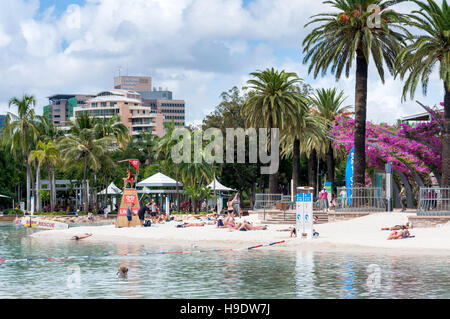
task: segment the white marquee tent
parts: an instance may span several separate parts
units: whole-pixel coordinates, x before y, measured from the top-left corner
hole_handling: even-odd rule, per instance
[[[142,181],[137,184],[137,187],[176,187],[177,183],[177,181],[161,173],[156,173],[158,174],[153,175]],[[183,186],[182,182],[178,182],[178,186]]]
[[[234,189],[227,187],[220,183],[217,179],[218,178],[214,178],[214,180],[206,187],[209,187],[211,190],[212,191],[216,190],[216,192],[220,192],[235,191]],[[214,184],[215,181],[215,186]]]
[[[115,195],[120,194],[123,192],[112,182],[107,188],[98,193],[98,195]]]

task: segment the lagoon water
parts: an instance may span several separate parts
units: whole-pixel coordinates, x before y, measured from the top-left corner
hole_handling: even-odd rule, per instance
[[[403,254],[385,253],[373,251],[331,250],[307,250],[289,251],[263,248],[258,250],[233,252],[216,252],[181,254],[88,258],[46,261],[0,262],[0,298],[175,298],[274,298],[278,299],[299,298],[450,298],[450,255],[429,254],[423,255],[413,253]],[[96,256],[106,254],[138,254],[143,255],[147,252],[176,251],[181,247],[167,247],[159,243],[137,244],[96,244],[72,241],[45,243],[33,240],[27,236],[35,231],[10,223],[0,223],[0,259],[40,258],[74,256]],[[118,279],[116,273],[119,265],[126,265],[130,270],[127,279]]]

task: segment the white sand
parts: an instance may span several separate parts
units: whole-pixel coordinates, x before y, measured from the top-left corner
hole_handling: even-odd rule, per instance
[[[268,230],[243,231],[231,231],[227,229],[219,229],[212,225],[207,225],[203,227],[176,228],[177,222],[161,224],[147,228],[117,228],[113,225],[101,226],[73,227],[66,230],[54,230],[38,232],[31,236],[39,240],[68,240],[71,236],[87,233],[93,233],[91,237],[82,240],[84,242],[93,242],[102,241],[111,242],[172,244],[205,247],[228,248],[238,248],[259,244],[265,244],[286,239],[287,243],[279,246],[287,249],[303,247],[314,248],[351,248],[355,249],[366,247],[386,249],[393,248],[397,251],[412,250],[416,251],[441,250],[450,253],[450,223],[437,228],[416,228],[409,231],[417,237],[413,238],[394,240],[386,240],[391,231],[381,231],[381,227],[390,227],[400,224],[404,224],[408,221],[407,217],[414,214],[390,213],[380,213],[345,221],[336,222],[325,224],[315,225],[315,229],[320,233],[320,237],[310,240],[289,237],[289,232],[278,232],[279,229],[286,229],[290,225],[268,225]],[[256,224],[261,224],[256,216],[242,218]]]

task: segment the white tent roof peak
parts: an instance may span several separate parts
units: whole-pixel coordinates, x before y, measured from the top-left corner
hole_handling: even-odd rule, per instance
[[[227,187],[222,184],[216,178],[206,187],[209,187],[213,192],[214,190],[214,180],[215,182],[215,190],[218,191],[235,191],[234,189]]]
[[[142,181],[137,184],[138,187],[145,187],[143,186],[150,187],[175,187],[177,184],[176,180],[173,179],[159,172],[155,174]],[[183,186],[182,182],[178,182],[178,186]]]
[[[112,182],[107,188],[97,194],[102,195],[106,195],[104,194],[111,195],[120,194],[123,192]]]

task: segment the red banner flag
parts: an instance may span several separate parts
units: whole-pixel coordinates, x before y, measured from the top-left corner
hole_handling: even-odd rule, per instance
[[[135,159],[130,159],[128,160],[131,165],[138,171],[139,171],[139,160]]]

